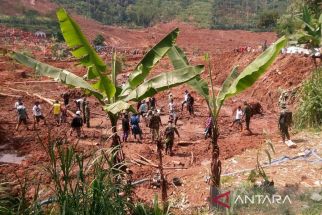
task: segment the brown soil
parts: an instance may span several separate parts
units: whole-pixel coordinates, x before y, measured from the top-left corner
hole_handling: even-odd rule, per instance
[[[280,93],[279,89],[292,89],[298,86],[314,67],[309,58],[301,56],[281,55],[269,70],[252,88],[238,96],[227,101],[224,106],[219,119],[220,135],[219,143],[223,162],[227,159],[240,154],[247,149],[259,147],[265,138],[265,133],[269,133],[273,138],[278,139],[277,118],[277,104]],[[178,43],[186,51],[191,64],[203,64],[203,54],[207,52],[211,53],[214,72],[214,82],[217,87],[221,84],[234,65],[239,65],[242,69],[260,53],[234,53],[234,48],[247,45],[257,48],[265,40],[272,42],[278,37],[273,33],[254,33],[242,31],[227,31],[198,29],[189,25],[176,22],[158,25],[148,29],[132,30],[116,27],[103,26],[93,21],[75,17],[85,32],[91,39],[98,33],[103,33],[107,39],[107,43],[121,48],[136,49],[144,50],[156,42],[172,29],[180,26],[181,33],[178,39]],[[184,187],[178,188],[169,183],[169,193],[173,196],[178,194],[184,189],[191,206],[200,206],[205,204],[208,193],[206,189],[208,185],[203,181],[210,164],[209,140],[204,140],[203,133],[205,121],[208,113],[205,101],[193,92],[195,99],[196,117],[190,117],[186,111],[180,114],[178,129],[182,138],[176,140],[174,157],[164,155],[164,166],[174,166],[173,161],[184,163],[187,170],[166,170],[168,181],[176,176],[184,179]],[[21,165],[9,164],[0,166],[1,180],[11,180],[25,174],[39,178],[43,177],[44,181],[48,183],[48,177],[40,168],[47,160],[42,146],[37,140],[37,134],[45,140],[49,130],[53,134],[62,134],[70,128],[67,124],[56,128],[53,124],[53,120],[49,112],[50,106],[44,103],[41,104],[49,123],[48,127],[43,126],[37,131],[25,131],[23,125],[18,132],[13,131],[16,121],[16,114],[13,107],[16,98],[4,96],[0,96],[1,109],[0,114],[0,154],[13,152],[26,157]],[[30,114],[35,99],[22,92],[13,91],[10,87],[32,93],[37,93],[49,98],[58,98],[67,88],[59,84],[53,83],[31,84],[18,84],[13,82],[36,80],[32,71],[20,65],[15,64],[7,58],[1,57],[0,62],[0,92],[4,93],[24,96],[24,101]],[[30,34],[15,30],[15,37],[8,38],[13,31],[4,27],[0,27],[0,39],[1,47],[31,52],[38,59],[43,60],[55,66],[68,69],[82,76],[86,71],[78,66],[73,61],[67,62],[57,62],[44,58],[50,54],[51,42],[36,39]],[[238,132],[236,128],[230,128],[233,108],[241,104],[243,100],[258,101],[264,106],[264,116],[255,116],[252,120],[251,125],[254,135]],[[78,143],[79,149],[85,151],[106,146],[99,143],[101,132],[109,129],[108,121],[98,114],[104,114],[97,102],[91,97],[89,100],[94,113],[92,122],[93,128],[84,130],[87,136]],[[141,145],[131,141],[122,145],[127,158],[137,158],[136,152],[157,163],[156,147],[149,142],[148,129],[142,124],[145,139]],[[135,187],[135,196],[145,201],[150,201],[155,193],[160,191],[146,184]],[[131,165],[134,180],[149,177],[155,172],[155,168],[144,166]],[[126,78],[126,74],[132,70],[140,58],[125,53],[126,65],[122,79]],[[175,98],[175,103],[180,106],[184,91],[188,86],[181,86],[171,90]],[[157,106],[167,111],[167,91],[157,95]],[[170,70],[171,66],[165,60],[154,70],[153,74]],[[28,78],[22,78],[21,72],[27,71]],[[167,124],[167,116],[162,116],[163,124]],[[74,137],[69,137],[71,143],[77,142]],[[207,79],[207,71],[202,76]],[[42,80],[46,78],[36,78]]]

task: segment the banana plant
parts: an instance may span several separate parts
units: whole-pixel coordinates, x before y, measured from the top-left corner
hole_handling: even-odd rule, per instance
[[[175,44],[179,32],[178,28],[174,29],[159,42],[145,55],[132,72],[123,88],[117,83],[117,75],[121,73],[122,69],[122,65],[114,52],[110,69],[99,56],[90,44],[78,25],[68,14],[64,9],[58,9],[57,15],[62,33],[66,43],[74,57],[79,60],[80,64],[87,68],[87,73],[84,77],[80,77],[67,70],[54,67],[50,65],[43,63],[21,53],[11,51],[9,55],[20,63],[30,67],[34,69],[38,75],[50,77],[64,84],[83,89],[88,94],[96,97],[108,115],[115,134],[116,134],[116,127],[119,115],[124,110],[135,112],[135,110],[131,105],[132,102],[138,101],[154,95],[157,93],[190,81],[199,76],[205,70],[203,65],[194,66],[188,65],[170,72],[163,72],[149,79],[148,77],[151,71]]]
[[[211,175],[210,195],[211,199],[218,195],[220,186],[221,162],[219,158],[220,152],[218,141],[219,134],[218,117],[221,109],[226,99],[236,95],[251,87],[265,72],[274,61],[282,49],[286,44],[287,41],[285,37],[282,37],[273,44],[264,52],[252,62],[240,73],[238,73],[238,66],[233,67],[231,72],[223,83],[219,91],[215,94],[215,87],[212,81],[213,80],[212,67],[208,54],[205,55],[205,60],[208,68],[211,91],[209,90],[207,82],[198,76],[194,79],[188,82],[192,89],[205,99],[208,105],[209,112],[212,114],[213,123],[211,144],[212,142],[212,152]],[[187,67],[189,64],[184,54],[181,49],[175,46],[169,50],[168,54],[173,65],[177,69]],[[211,200],[210,202],[210,207],[215,206]]]
[[[303,23],[303,28],[296,32],[295,36],[294,34],[293,36],[297,43],[302,44],[307,44],[311,49],[318,48],[322,46],[322,13],[319,18],[317,18],[313,15],[311,13],[307,6],[303,6],[302,12],[297,19],[301,22]]]

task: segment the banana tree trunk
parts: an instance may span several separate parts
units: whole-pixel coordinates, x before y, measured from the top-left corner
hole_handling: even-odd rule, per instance
[[[167,206],[167,184],[166,180],[164,176],[163,170],[162,153],[162,141],[158,140],[156,140],[157,145],[157,149],[159,158],[159,168],[161,179],[161,185],[162,197],[163,207],[166,208]]]
[[[215,197],[219,195],[220,182],[221,170],[221,162],[219,158],[220,152],[218,141],[219,134],[218,130],[218,126],[217,122],[216,122],[212,129],[212,137],[211,141],[212,147],[212,154],[211,171],[210,190],[210,200],[209,205],[211,210],[212,209],[217,206],[218,206],[213,200]]]
[[[114,160],[113,158],[114,165],[118,166],[121,169],[126,169],[126,167],[124,164],[124,159],[125,159],[121,144],[121,140],[117,133],[117,127],[118,115],[110,113],[108,113],[109,118],[111,123],[112,129],[112,143],[111,148],[112,148],[118,151],[117,152],[115,155]]]

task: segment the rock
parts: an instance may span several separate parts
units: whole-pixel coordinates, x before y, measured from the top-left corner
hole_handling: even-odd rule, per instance
[[[310,199],[314,201],[319,202],[322,200],[322,196],[318,193],[312,193]]]

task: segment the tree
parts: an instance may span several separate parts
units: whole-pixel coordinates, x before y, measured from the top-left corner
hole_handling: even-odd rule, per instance
[[[38,61],[18,52],[11,52],[10,56],[19,62],[34,69],[39,75],[51,77],[64,84],[81,88],[87,93],[96,97],[106,112],[112,125],[114,135],[117,135],[116,130],[118,118],[120,113],[125,110],[136,112],[129,102],[138,101],[154,95],[157,93],[179,85],[192,80],[204,71],[204,65],[192,66],[188,65],[167,73],[162,73],[151,78],[147,79],[150,72],[157,63],[163,58],[174,45],[180,29],[176,29],[171,32],[152,48],[142,59],[130,75],[126,84],[122,89],[118,84],[116,76],[121,72],[122,66],[115,53],[112,57],[111,69],[108,69],[106,65],[91,46],[77,24],[67,13],[64,9],[58,9],[57,15],[62,33],[67,44],[71,50],[71,54],[80,61],[81,64],[87,68],[87,73],[86,77],[87,81],[66,70],[54,67]]]
[[[221,162],[219,158],[220,152],[218,142],[219,134],[218,117],[222,106],[226,99],[236,95],[252,86],[265,72],[274,61],[280,52],[282,48],[286,45],[286,41],[285,37],[282,37],[272,45],[251,63],[238,75],[238,67],[234,67],[229,75],[222,85],[216,97],[213,83],[212,68],[208,54],[205,58],[208,65],[209,77],[211,88],[211,95],[210,93],[207,82],[198,76],[187,83],[201,96],[206,100],[210,114],[211,113],[213,121],[212,136],[211,143],[212,147],[211,182],[210,196],[212,200],[219,193],[221,169]],[[168,55],[171,60],[173,65],[176,69],[183,68],[189,65],[187,59],[180,48],[174,46],[169,51]],[[210,203],[211,208],[214,206],[212,201]]]
[[[264,11],[264,12],[260,14],[259,23],[258,21],[258,26],[259,28],[270,29],[274,28],[276,26],[277,20],[279,17],[278,13],[275,11]]]

